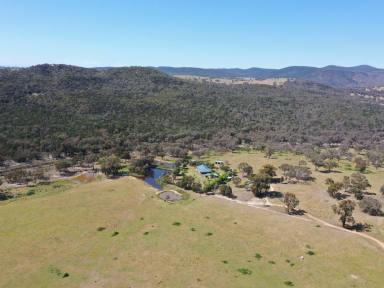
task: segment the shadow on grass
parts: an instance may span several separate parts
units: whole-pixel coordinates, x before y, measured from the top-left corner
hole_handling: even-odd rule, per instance
[[[358,232],[370,232],[373,226],[373,225],[366,223],[359,223],[361,222],[350,225],[346,225],[345,229],[352,230]]]

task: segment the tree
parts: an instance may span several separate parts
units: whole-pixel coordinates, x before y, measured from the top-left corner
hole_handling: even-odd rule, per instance
[[[377,199],[370,197],[364,197],[359,203],[359,205],[363,212],[367,213],[370,215],[374,216],[383,215],[383,213],[381,209],[382,208],[382,204]]]
[[[268,146],[265,148],[265,157],[269,159],[271,158],[274,152],[274,149],[272,147]]]
[[[99,159],[99,163],[101,164],[101,170],[105,175],[110,176],[114,176],[118,175],[120,168],[121,170],[120,158],[114,155],[109,155],[111,156],[104,157]]]
[[[232,180],[232,181],[237,188],[239,186],[241,182],[241,178],[237,176],[234,176]]]
[[[288,214],[292,214],[293,211],[294,213],[295,208],[299,205],[299,201],[295,195],[295,194],[288,192],[284,194],[284,202],[286,206],[286,209]]]
[[[382,163],[384,162],[384,154],[378,151],[370,151],[368,154],[368,158],[372,165],[377,169],[381,167],[382,167]]]
[[[338,163],[334,159],[328,158],[324,160],[324,166],[327,170],[329,174],[332,170],[334,168],[338,167]]]
[[[384,197],[384,186],[383,184],[380,188],[380,192]]]
[[[350,191],[351,183],[350,177],[346,176],[344,176],[342,181],[344,190],[344,192],[348,192]]]
[[[312,179],[311,175],[312,173],[309,167],[303,166],[295,166],[287,164],[283,164],[279,167],[283,172],[284,178],[290,179],[295,178],[300,181],[308,181]]]
[[[271,177],[272,177],[276,176],[276,172],[277,168],[270,164],[265,164],[260,170],[259,168],[259,173],[261,174],[265,174]]]
[[[324,166],[324,160],[320,154],[320,153],[315,152],[311,152],[308,156],[310,160],[315,167],[316,172],[319,168]]]
[[[288,164],[284,163],[286,164],[281,164],[283,165],[279,166],[279,169],[283,171],[284,178],[290,178],[291,174],[292,173],[288,173],[291,171],[292,167],[292,165]]]
[[[331,178],[327,178],[325,183],[328,185],[327,191],[329,195],[333,198],[339,198],[339,192],[343,187],[343,183],[341,182],[336,182],[332,179]]]
[[[243,176],[249,177],[247,176],[249,176],[253,173],[253,169],[248,163],[244,162],[243,162],[238,165],[239,170],[242,172]]]
[[[298,180],[305,181],[309,181],[313,179],[311,176],[312,173],[309,167],[301,166],[295,166],[294,168],[295,174],[295,178]]]
[[[344,200],[337,204],[332,206],[334,213],[339,215],[341,217],[339,218],[344,228],[346,227],[346,223],[349,223],[347,222],[354,224],[355,222],[353,216],[352,217],[353,213],[356,203],[351,200]]]
[[[256,174],[252,176],[251,181],[251,190],[255,196],[256,197],[262,197],[270,188],[270,178],[268,175],[264,174]]]
[[[360,200],[363,198],[363,194],[366,190],[367,188],[371,187],[371,186],[367,178],[362,174],[357,172],[352,174],[351,177],[350,192],[354,194],[356,198],[356,199]]]
[[[356,157],[354,160],[355,165],[355,169],[359,171],[360,172],[364,172],[366,170],[367,166],[367,161],[365,160],[361,157]]]
[[[233,195],[232,190],[230,186],[225,184],[223,184],[219,186],[219,190],[220,194],[224,196],[229,198],[233,198]]]

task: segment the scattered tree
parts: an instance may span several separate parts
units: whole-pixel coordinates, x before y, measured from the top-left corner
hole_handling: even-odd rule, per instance
[[[356,157],[354,160],[355,165],[355,169],[359,171],[360,172],[364,172],[367,168],[367,161],[362,158],[363,157]]]
[[[270,187],[270,178],[268,175],[264,174],[256,174],[252,176],[251,183],[251,190],[255,196],[256,197],[263,197],[265,193],[269,191]]]
[[[325,159],[323,163],[324,163],[324,166],[327,170],[329,174],[334,168],[338,167],[338,163],[334,159],[328,158],[326,159]]]
[[[328,185],[327,191],[329,195],[333,198],[339,198],[339,192],[343,187],[343,183],[341,182],[336,182],[332,179],[331,178],[327,178],[326,180],[326,184]]]
[[[381,209],[382,208],[382,204],[376,199],[372,197],[364,197],[359,203],[359,205],[363,212],[367,213],[373,216],[376,216],[383,215],[383,213]]]
[[[269,159],[271,158],[274,152],[274,149],[272,147],[268,146],[265,148],[265,157]]]
[[[371,186],[367,178],[362,174],[358,172],[357,173],[353,173],[351,176],[350,192],[354,194],[356,198],[356,199],[361,200],[363,197],[363,195],[367,188],[371,187]]]
[[[239,170],[242,172],[243,177],[246,176],[244,177],[248,177],[253,174],[253,169],[248,163],[244,162],[243,162],[238,165]]]
[[[260,170],[259,168],[259,173],[261,174],[265,174],[271,177],[272,177],[276,176],[276,172],[277,168],[270,164],[265,164]]]
[[[299,201],[295,195],[295,194],[288,192],[284,194],[284,202],[286,206],[286,209],[288,214],[292,214],[293,211],[294,213],[295,208],[299,205]]]
[[[354,224],[355,222],[353,215],[353,213],[356,203],[351,200],[343,200],[337,204],[332,206],[334,213],[339,215],[341,217],[339,218],[341,222],[343,227],[345,228],[347,223],[351,223]]]
[[[378,151],[370,151],[368,154],[368,158],[371,164],[377,169],[381,167],[384,161],[384,154]]]

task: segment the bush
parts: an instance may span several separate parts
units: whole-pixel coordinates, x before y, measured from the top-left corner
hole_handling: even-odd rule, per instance
[[[35,194],[35,190],[31,189],[27,191],[26,195],[29,196],[34,195]]]
[[[251,275],[252,273],[253,272],[249,269],[245,268],[239,268],[237,271],[244,275]]]
[[[0,201],[4,201],[12,198],[15,196],[13,194],[7,191],[4,191],[0,189]]]
[[[381,210],[382,206],[381,202],[378,200],[374,198],[370,197],[364,197],[359,203],[359,205],[363,212],[364,212],[370,215],[375,216],[383,215],[383,211]]]

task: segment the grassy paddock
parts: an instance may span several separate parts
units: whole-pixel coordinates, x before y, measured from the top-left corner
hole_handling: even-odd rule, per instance
[[[346,175],[350,176],[355,171],[353,163],[343,160],[339,162],[339,167],[334,169],[331,173],[316,171],[315,167],[303,156],[290,153],[277,153],[270,159],[265,158],[264,153],[255,151],[251,153],[243,151],[239,151],[235,153],[225,153],[207,157],[204,159],[209,161],[220,160],[228,161],[231,167],[237,168],[239,163],[243,162],[247,162],[253,167],[255,172],[266,164],[271,164],[278,168],[282,164],[286,163],[294,165],[298,165],[300,160],[306,161],[312,172],[315,178],[315,182],[296,184],[274,184],[273,187],[280,192],[291,192],[297,195],[300,201],[300,208],[305,210],[318,217],[335,224],[339,225],[337,217],[333,212],[331,206],[338,202],[331,198],[326,191],[325,179],[329,177],[339,181]],[[379,217],[371,216],[361,212],[358,206],[355,210],[355,217],[357,221],[373,225],[372,230],[369,234],[384,241],[384,217]],[[378,193],[375,197],[383,202],[384,198],[379,192],[380,187],[384,184],[384,168],[376,170],[373,166],[369,166],[365,174],[372,186],[370,192]],[[276,171],[281,177],[281,170]],[[352,201],[355,198],[351,196]]]
[[[188,200],[169,204],[155,197],[156,190],[131,176],[118,179],[77,185],[63,192],[28,198],[24,201],[4,202],[0,207],[0,287],[223,287],[286,287],[292,284],[298,287],[329,287],[329,282],[334,287],[383,287],[383,252],[367,240],[349,234],[324,227],[317,227],[314,223],[237,204],[226,200],[191,194]]]

